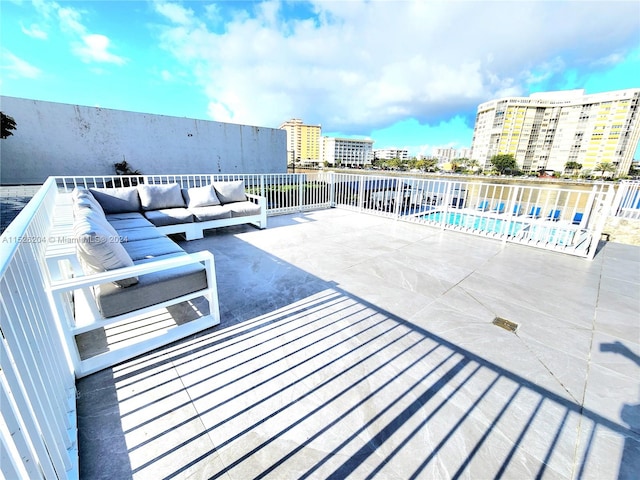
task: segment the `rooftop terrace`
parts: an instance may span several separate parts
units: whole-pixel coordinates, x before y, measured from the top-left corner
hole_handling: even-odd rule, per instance
[[[23,210],[0,238],[0,477],[13,478],[374,478],[636,478],[640,467],[640,287],[640,247],[599,241],[607,218],[630,219],[629,228],[638,229],[640,182],[621,184],[617,193],[596,185],[588,191],[516,185],[485,184],[327,174],[312,179],[296,175],[244,176],[245,187],[268,198],[269,229],[241,226],[213,229],[202,240],[178,241],[188,252],[208,250],[214,254],[221,325],[194,335],[190,319],[207,313],[208,304],[203,298],[152,312],[142,321],[106,322],[94,337],[77,336],[84,354],[127,350],[129,360],[93,374],[74,367],[66,341],[70,326],[85,314],[82,308],[52,309],[52,274],[47,255],[73,245],[58,240],[69,219],[68,192],[78,184],[113,182],[113,178],[73,177],[49,178],[27,206],[24,188],[0,189],[4,212]],[[168,326],[181,333],[182,340],[138,357],[122,346]],[[145,183],[179,182],[186,186],[215,180],[213,174],[181,176],[146,176]],[[541,208],[541,219],[524,215],[532,205]],[[553,210],[561,211],[561,218],[545,218]],[[484,202],[503,210],[478,208]]]
[[[242,225],[211,231],[204,239],[180,243],[187,251],[210,250],[215,256],[222,323],[216,328],[76,381],[80,478],[421,478],[635,478],[640,468],[640,343],[640,247],[602,242],[594,261],[339,208],[270,217],[266,231]],[[494,324],[496,316],[518,324],[515,333]]]

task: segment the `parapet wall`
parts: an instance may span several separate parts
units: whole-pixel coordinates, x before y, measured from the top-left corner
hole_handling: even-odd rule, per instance
[[[607,240],[618,243],[640,246],[640,219],[630,219],[610,216],[607,219],[603,232]]]
[[[126,160],[132,168],[144,173],[163,174],[214,173],[286,173],[286,131],[278,129],[131,112],[1,96],[0,110],[15,119],[17,125],[12,136],[0,141],[0,184],[6,185],[43,183],[48,176],[103,175],[115,175],[114,164]]]

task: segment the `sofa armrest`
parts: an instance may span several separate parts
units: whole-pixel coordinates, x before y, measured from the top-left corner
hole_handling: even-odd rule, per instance
[[[208,251],[201,251],[182,256],[159,260],[143,264],[111,270],[106,272],[80,276],[59,281],[51,282],[49,289],[52,293],[61,293],[94,286],[118,280],[160,271],[190,264],[204,262],[209,286],[215,278],[214,273],[213,254]]]

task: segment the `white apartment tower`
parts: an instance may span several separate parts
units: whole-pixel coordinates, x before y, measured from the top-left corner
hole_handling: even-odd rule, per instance
[[[435,148],[432,155],[442,162],[450,162],[456,159],[465,158],[470,158],[471,150],[470,148],[462,148],[458,149],[450,148]]]
[[[543,169],[563,172],[566,163],[572,161],[582,164],[584,169],[593,169],[598,163],[609,162],[616,167],[616,175],[627,175],[640,137],[640,88],[585,95],[583,90],[576,90],[540,93],[533,94],[528,97],[512,97],[489,101],[478,106],[470,158],[477,160],[485,169],[490,168],[490,159],[496,154],[513,154],[523,172],[533,172]]]
[[[373,159],[373,140],[367,139],[338,138],[334,137],[323,137],[322,148],[322,160],[331,166],[354,167],[358,167],[371,166]]]
[[[382,160],[389,160],[393,159],[408,160],[409,158],[409,154],[407,149],[389,148],[383,149],[376,149],[373,151],[374,155],[374,158]]]
[[[321,153],[321,125],[305,125],[301,119],[292,119],[281,124],[279,128],[285,130],[287,134],[287,163],[292,164],[293,162],[316,166],[320,163]]]

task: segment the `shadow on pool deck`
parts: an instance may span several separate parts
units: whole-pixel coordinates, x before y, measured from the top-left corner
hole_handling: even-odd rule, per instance
[[[640,456],[639,363],[640,247],[606,243],[593,262],[539,250],[336,209],[270,218],[267,231],[241,226],[215,230],[201,240],[180,243],[188,251],[208,249],[215,255],[222,324],[218,327],[83,379],[77,382],[81,478],[346,478],[458,478],[529,478],[547,474],[561,478],[634,478]],[[497,315],[518,324],[515,334],[492,324]]]

